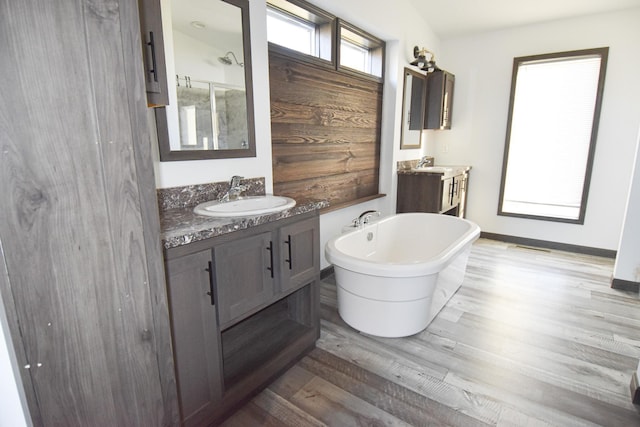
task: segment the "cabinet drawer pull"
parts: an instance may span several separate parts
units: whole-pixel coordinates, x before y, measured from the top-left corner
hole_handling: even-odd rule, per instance
[[[265,249],[269,251],[270,257],[270,266],[266,269],[270,271],[270,277],[273,278],[274,278],[273,262],[273,241],[269,241],[269,246]]]
[[[284,261],[288,264],[289,270],[292,270],[292,248],[291,235],[288,235],[288,237],[286,241],[284,242],[287,244],[288,248],[288,258]]]
[[[149,31],[149,41],[146,45],[150,47],[151,61],[151,67],[148,71],[153,77],[153,82],[158,82],[157,64],[156,60],[156,56],[154,36],[153,31]]]
[[[206,294],[210,296],[211,304],[211,305],[215,305],[214,288],[213,266],[211,261],[209,261],[208,264],[208,268],[204,269],[208,272],[209,276],[209,290]]]

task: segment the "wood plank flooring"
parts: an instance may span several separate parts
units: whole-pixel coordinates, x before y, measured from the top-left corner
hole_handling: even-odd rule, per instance
[[[335,285],[331,276],[321,286],[321,337],[314,350],[226,421],[223,426],[539,426],[640,426],[640,415],[630,401],[629,382],[640,357],[640,300],[639,295],[609,288],[613,267],[611,259],[524,247],[480,238],[474,245],[463,285],[424,332],[407,338],[393,339],[372,337],[354,330],[344,323],[337,313]]]

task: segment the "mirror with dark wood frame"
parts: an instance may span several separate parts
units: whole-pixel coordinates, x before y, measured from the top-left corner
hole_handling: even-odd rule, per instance
[[[253,104],[248,0],[173,0],[170,12],[170,28],[163,28],[165,38],[173,43],[164,43],[174,49],[166,49],[167,67],[169,86],[169,105],[155,110],[160,156],[160,161],[170,161],[249,157],[256,156]]]

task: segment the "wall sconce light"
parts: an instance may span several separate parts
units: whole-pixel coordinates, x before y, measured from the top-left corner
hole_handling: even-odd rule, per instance
[[[415,45],[413,53],[415,60],[410,63],[410,65],[416,66],[420,68],[420,69],[429,73],[440,69],[436,65],[435,59],[435,55],[424,47],[422,49]],[[427,59],[427,55],[429,55],[429,59]]]

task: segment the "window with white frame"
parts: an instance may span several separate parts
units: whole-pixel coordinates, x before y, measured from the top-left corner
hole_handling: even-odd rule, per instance
[[[333,31],[335,17],[308,3],[298,0],[268,0],[267,7],[267,38],[269,42],[307,55],[331,61],[334,48]]]
[[[380,81],[383,76],[384,50],[385,42],[350,24],[303,0],[268,0],[267,7],[267,37],[270,44],[277,45],[276,50],[282,47],[313,57],[324,60],[337,70],[351,72],[355,71],[361,75]]]
[[[339,66],[348,68],[377,77],[382,77],[382,64],[384,52],[384,42],[340,20],[339,25],[340,50],[339,55]]]
[[[369,50],[361,46],[355,44],[347,40],[343,39],[341,42],[341,65],[368,73],[371,73],[371,66]]]
[[[498,214],[503,215],[583,224],[594,154],[607,58],[608,48],[585,50],[515,58],[514,62],[509,115]]]
[[[274,8],[268,8],[267,15],[268,41],[308,55],[316,56],[317,48],[316,26],[312,23],[304,21]]]

